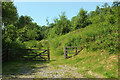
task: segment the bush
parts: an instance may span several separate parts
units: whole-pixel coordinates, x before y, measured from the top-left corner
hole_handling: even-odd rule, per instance
[[[37,47],[37,43],[38,45],[37,41],[33,40],[29,41],[24,42],[24,43],[27,48],[33,48]]]

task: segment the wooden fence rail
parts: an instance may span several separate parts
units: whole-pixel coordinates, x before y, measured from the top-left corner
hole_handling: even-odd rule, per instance
[[[33,57],[29,59],[34,59],[38,57],[45,60],[50,60],[50,56],[49,47],[46,49],[20,49],[24,51],[24,50],[27,51],[32,51],[32,54],[35,54],[33,55],[29,55],[30,58],[30,56]],[[10,54],[11,56],[10,51],[16,51],[16,49],[6,49],[2,50],[2,62],[10,60]],[[36,51],[44,51],[42,52],[33,52],[33,50]],[[43,58],[46,56],[48,58]],[[20,51],[20,50],[19,49],[19,51]]]
[[[79,52],[83,49],[83,47],[77,46],[69,46],[65,47],[64,45],[64,59],[70,58],[72,56],[68,56],[68,54],[72,54],[77,55],[78,53]],[[68,51],[73,51],[74,48],[75,52],[74,53],[72,52],[73,53],[68,53]],[[77,48],[82,48],[80,50]],[[80,51],[78,51],[78,50],[79,50]]]

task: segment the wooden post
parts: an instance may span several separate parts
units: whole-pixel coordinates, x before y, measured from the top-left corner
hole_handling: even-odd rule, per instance
[[[77,46],[76,48],[76,55],[77,53]]]
[[[6,51],[7,49],[6,55],[7,60],[6,58],[7,62],[9,59],[9,49],[7,47]]]
[[[48,49],[48,59],[50,62],[50,57],[49,46]]]
[[[66,47],[64,45],[64,59],[66,59],[67,58]]]

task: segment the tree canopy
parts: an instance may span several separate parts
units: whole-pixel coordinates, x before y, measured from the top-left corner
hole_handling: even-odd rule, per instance
[[[12,24],[16,22],[18,18],[18,15],[17,10],[13,3],[14,2],[2,2],[2,21],[5,26]]]

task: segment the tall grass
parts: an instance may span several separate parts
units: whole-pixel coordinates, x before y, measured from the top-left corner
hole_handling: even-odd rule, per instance
[[[111,25],[103,22],[103,23],[98,24],[94,24],[90,25],[85,28],[79,29],[75,31],[69,33],[65,35],[59,36],[54,38],[50,38],[46,41],[48,41],[48,44],[45,45],[49,45],[51,49],[53,54],[63,54],[63,47],[66,46],[84,46],[88,51],[90,50],[94,51],[96,50],[100,50],[98,49],[103,50],[101,49],[109,51],[110,54],[117,53],[118,53],[118,28],[117,24]],[[56,53],[53,53],[54,52]]]

